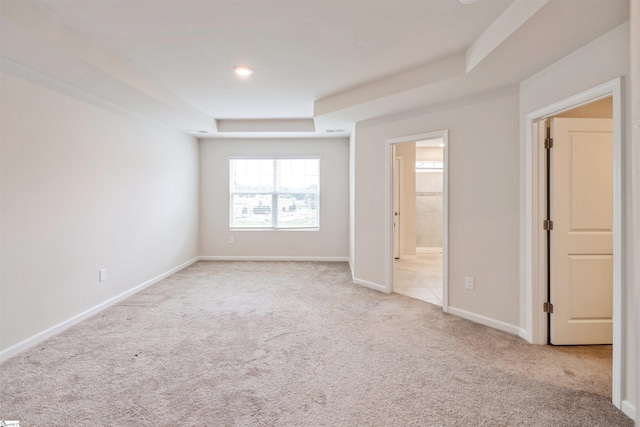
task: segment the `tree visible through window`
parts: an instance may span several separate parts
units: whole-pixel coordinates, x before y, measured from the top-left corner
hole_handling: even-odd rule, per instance
[[[230,228],[272,229],[319,228],[319,158],[297,158],[263,159],[229,158],[230,181],[229,191],[230,201]]]

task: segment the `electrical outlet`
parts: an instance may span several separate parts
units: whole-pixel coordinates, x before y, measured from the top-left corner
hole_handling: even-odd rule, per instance
[[[233,244],[234,242],[234,238],[233,236],[229,236],[229,244]]]
[[[474,278],[469,276],[466,276],[465,279],[465,289],[472,290],[474,290]]]
[[[107,270],[106,268],[104,269],[99,270],[99,281],[102,282],[106,280],[107,280]]]

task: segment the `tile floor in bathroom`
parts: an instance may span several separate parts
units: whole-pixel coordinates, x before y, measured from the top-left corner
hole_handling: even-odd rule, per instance
[[[416,259],[403,259],[394,261],[394,267],[393,288],[394,292],[441,306],[443,305],[443,254],[418,254]]]

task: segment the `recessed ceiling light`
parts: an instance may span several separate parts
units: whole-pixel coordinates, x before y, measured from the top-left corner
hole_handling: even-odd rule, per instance
[[[472,4],[478,1],[476,0],[459,0],[460,3],[464,5]]]
[[[234,67],[234,72],[239,76],[245,77],[250,75],[254,72],[253,71],[252,69],[246,66],[238,66]]]

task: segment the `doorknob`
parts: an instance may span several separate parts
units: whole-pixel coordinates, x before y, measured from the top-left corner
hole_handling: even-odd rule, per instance
[[[398,212],[394,212],[394,215],[397,216],[400,214]]]

